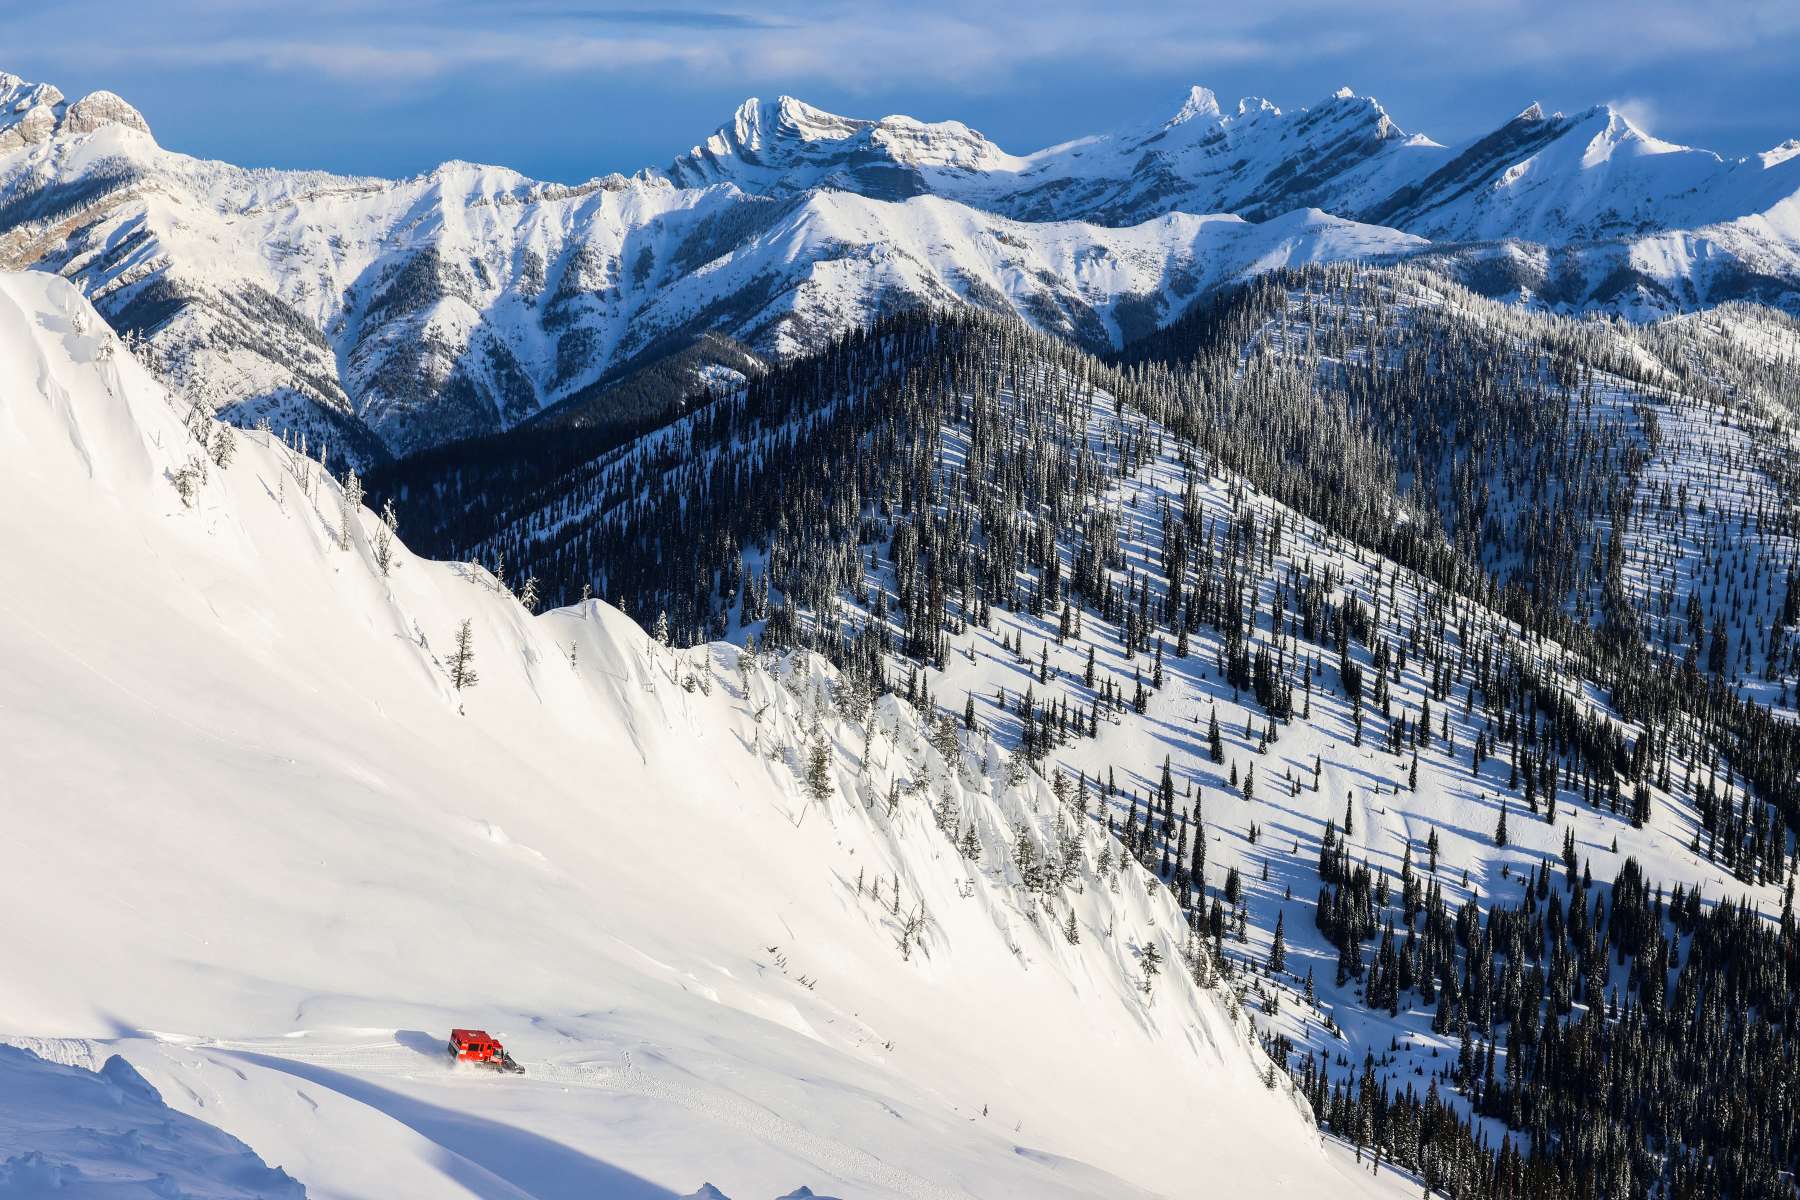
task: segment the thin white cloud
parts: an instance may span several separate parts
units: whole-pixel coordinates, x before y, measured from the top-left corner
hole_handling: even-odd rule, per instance
[[[8,42],[31,47],[33,61],[127,74],[147,68],[229,66],[375,92],[454,82],[462,72],[540,92],[548,79],[585,87],[584,75],[617,72],[638,95],[728,88],[744,94],[828,90],[841,95],[915,93],[987,98],[1061,77],[1116,80],[1184,78],[1191,82],[1299,75],[1362,87],[1382,77],[1460,91],[1507,84],[1515,75],[1609,80],[1600,86],[1630,90],[1621,108],[1647,128],[1658,118],[1644,75],[1712,60],[1713,68],[1800,47],[1800,3],[1780,0],[1463,0],[1265,0],[1258,4],[1170,4],[1157,0],[993,0],[977,9],[962,0],[917,0],[903,5],[862,0],[763,0],[734,7],[735,0],[694,0],[690,7],[660,8],[646,0],[318,0],[303,9],[273,0],[175,0],[126,7],[109,0],[63,0],[9,17]],[[1283,95],[1284,105],[1319,98]],[[1800,93],[1783,106],[1800,111]]]
[[[1120,0],[1102,6],[1077,0],[1000,0],[978,8],[939,0],[903,5],[772,0],[739,10],[723,6],[666,9],[578,0],[501,4],[470,0],[424,0],[378,5],[337,1],[304,10],[268,2],[227,6],[200,0],[174,0],[138,11],[87,0],[27,12],[15,33],[63,43],[68,53],[147,56],[158,61],[247,63],[349,79],[359,72],[413,78],[481,66],[550,71],[650,66],[747,79],[772,75],[820,79],[845,87],[889,85],[896,76],[974,86],[1050,62],[1142,71],[1327,60],[1377,45],[1397,53],[1416,45],[1438,69],[1492,70],[1597,56],[1615,66],[1698,52],[1722,53],[1800,34],[1800,5],[1750,0],[1696,6],[1687,0],[1480,0],[1446,7],[1435,0],[1388,0],[1352,6],[1335,0],[1276,0],[1253,6],[1195,6]],[[106,20],[83,20],[82,11],[106,13]]]

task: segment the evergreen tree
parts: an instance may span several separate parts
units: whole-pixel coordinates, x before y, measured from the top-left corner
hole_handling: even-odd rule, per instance
[[[472,643],[472,619],[464,619],[458,629],[449,663],[450,676],[454,689],[460,691],[474,687],[479,681],[479,677],[473,666],[474,654]]]

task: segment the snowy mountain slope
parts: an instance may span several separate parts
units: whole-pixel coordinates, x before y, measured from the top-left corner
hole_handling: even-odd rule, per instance
[[[1265,1088],[1260,1059],[1218,997],[1188,981],[1185,926],[1172,898],[989,740],[930,729],[907,705],[847,688],[815,658],[756,659],[726,646],[671,652],[597,602],[534,618],[483,569],[416,559],[310,461],[261,432],[232,437],[163,393],[69,285],[43,273],[0,276],[0,534],[20,572],[0,603],[0,733],[15,859],[0,881],[7,908],[37,914],[14,931],[11,968],[0,981],[0,1028],[17,1039],[80,1038],[126,1058],[176,1109],[214,1122],[320,1196],[679,1196],[707,1180],[738,1200],[793,1191],[862,1196],[1179,1194],[1199,1172],[1245,1195],[1360,1194],[1376,1184],[1325,1153],[1285,1087]],[[450,1071],[438,1056],[445,1029],[470,1022],[496,1030],[530,1069],[518,1080]],[[479,678],[456,690],[448,668],[465,621]],[[1060,886],[1026,885],[1025,863],[1059,863]],[[1147,976],[1143,954],[1154,944],[1167,969]]]
[[[1327,822],[1335,822],[1356,860],[1375,864],[1397,881],[1407,852],[1420,865],[1433,832],[1441,845],[1436,875],[1453,908],[1467,897],[1486,905],[1505,901],[1529,871],[1560,856],[1563,829],[1572,828],[1596,878],[1610,879],[1632,855],[1659,881],[1700,881],[1709,896],[1750,892],[1764,906],[1779,908],[1778,888],[1748,888],[1686,848],[1699,819],[1679,795],[1658,793],[1646,828],[1566,797],[1561,817],[1529,812],[1501,759],[1471,772],[1467,754],[1484,719],[1453,703],[1447,711],[1450,736],[1419,752],[1418,787],[1407,783],[1411,749],[1396,754],[1374,730],[1388,721],[1377,713],[1447,712],[1416,652],[1404,670],[1389,669],[1388,701],[1363,711],[1368,729],[1358,738],[1356,706],[1316,672],[1303,719],[1272,723],[1263,705],[1224,678],[1225,639],[1203,630],[1185,659],[1164,642],[1165,685],[1149,691],[1143,715],[1118,704],[1093,740],[1072,739],[1049,755],[1068,772],[1116,780],[1121,792],[1109,808],[1119,822],[1153,799],[1163,758],[1171,756],[1178,804],[1205,815],[1207,884],[1220,891],[1232,870],[1242,877],[1250,920],[1237,948],[1251,995],[1278,990],[1282,1004],[1261,1027],[1360,1067],[1366,1053],[1378,1056],[1382,1075],[1398,1088],[1415,1067],[1439,1071],[1455,1044],[1428,1028],[1431,1011],[1414,1000],[1395,1018],[1368,1011],[1357,979],[1334,984],[1329,977],[1337,952],[1313,926],[1311,902],[1322,885],[1317,865]],[[1157,581],[1166,557],[1163,512],[1194,497],[1203,523],[1239,521],[1270,532],[1275,580],[1328,562],[1344,594],[1391,613],[1396,625],[1426,624],[1443,599],[1426,580],[1375,556],[1357,555],[1318,526],[1221,474],[1205,473],[1194,490],[1181,443],[1170,437],[1160,455],[1107,487],[1096,507],[1117,513],[1122,559],[1109,576]],[[967,649],[957,639],[930,687],[942,697],[975,696],[978,721],[1010,742],[1024,736],[1018,713],[993,701],[1033,690],[1040,705],[1064,694],[1087,703],[1098,693],[1083,682],[1089,646],[1095,648],[1098,679],[1129,698],[1135,677],[1150,682],[1154,654],[1126,649],[1122,624],[1084,614],[1082,638],[1059,641],[1054,612],[1038,617],[995,609],[992,630],[971,629]],[[1277,595],[1257,589],[1244,603],[1265,613],[1251,639],[1293,660],[1328,662],[1329,648],[1309,645],[1267,622]],[[1289,967],[1272,980],[1255,969],[1267,961],[1276,919],[1288,916]],[[1224,762],[1211,763],[1205,737],[1215,712],[1223,735]],[[1512,807],[1506,846],[1494,845],[1494,828],[1505,801]],[[1323,1004],[1301,1004],[1301,978],[1312,972]],[[1096,419],[1096,441],[1113,421],[1134,421],[1108,412]],[[1516,631],[1504,631],[1497,642],[1524,651]],[[1475,606],[1449,601],[1476,628]],[[1373,653],[1364,663],[1369,679],[1378,674]],[[1396,1035],[1404,1053],[1386,1053]],[[1252,797],[1243,787],[1253,766]]]
[[[1011,744],[1030,735],[1017,707],[1024,695],[1040,716],[1066,698],[1076,707],[1101,701],[1083,681],[1089,649],[1096,651],[1098,680],[1119,696],[1094,739],[1069,738],[1048,751],[1048,762],[1119,787],[1107,807],[1111,820],[1142,827],[1156,803],[1161,766],[1171,762],[1177,826],[1159,828],[1142,853],[1179,888],[1196,832],[1205,839],[1205,866],[1196,892],[1225,902],[1223,941],[1245,1003],[1265,1039],[1291,1047],[1290,1067],[1303,1078],[1313,1066],[1352,1097],[1370,1084],[1396,1097],[1434,1089],[1439,1101],[1476,1118],[1497,1140],[1510,1132],[1459,1078],[1459,1027],[1439,992],[1408,990],[1427,920],[1401,922],[1403,881],[1441,892],[1446,907],[1494,914],[1518,905],[1535,873],[1553,870],[1565,899],[1562,838],[1572,832],[1581,871],[1610,882],[1630,858],[1657,885],[1696,887],[1710,902],[1745,897],[1770,922],[1781,909],[1780,887],[1740,880],[1701,849],[1710,819],[1677,786],[1655,792],[1645,825],[1564,789],[1559,808],[1535,811],[1501,753],[1471,771],[1470,750],[1492,719],[1433,686],[1437,662],[1416,646],[1398,673],[1361,658],[1367,680],[1386,673],[1387,692],[1377,708],[1350,702],[1329,666],[1317,669],[1293,722],[1276,722],[1248,688],[1241,692],[1225,677],[1226,639],[1203,632],[1186,658],[1162,642],[1164,684],[1150,689],[1141,716],[1125,704],[1137,679],[1151,683],[1156,654],[1128,649],[1121,624],[1084,614],[1081,638],[1059,642],[1057,615],[995,610],[992,628],[955,639],[929,686],[952,705],[973,695],[978,722]],[[1270,579],[1305,577],[1325,562],[1341,572],[1342,593],[1390,613],[1396,627],[1432,628],[1444,599],[1433,586],[1390,564],[1353,552],[1313,524],[1225,479],[1207,477],[1198,490],[1203,521],[1241,521],[1275,534]],[[1123,560],[1112,579],[1155,581],[1167,559],[1166,514],[1191,497],[1187,459],[1172,445],[1150,465],[1119,480],[1099,501],[1118,515]],[[1368,941],[1357,947],[1352,973],[1325,928],[1328,895],[1350,882],[1324,873],[1331,847],[1378,874],[1384,900]],[[1310,647],[1264,616],[1249,639],[1283,662],[1328,661],[1329,647]],[[1382,735],[1408,717],[1448,727],[1424,749]],[[1278,589],[1256,586],[1244,602],[1251,611],[1281,613]],[[1522,1032],[1515,1022],[1504,1043],[1500,1070],[1513,1071]],[[1603,972],[1605,984],[1628,994],[1637,976],[1623,967]],[[1212,762],[1206,743],[1210,721],[1222,728],[1223,761]],[[1358,1118],[1339,1115],[1333,1132],[1359,1144]],[[1375,989],[1392,986],[1395,960],[1407,960],[1392,1007]],[[1480,629],[1478,611],[1451,600],[1457,619]],[[1373,1138],[1391,1153],[1407,1154],[1404,1139]],[[1734,791],[1731,803],[1755,804],[1748,794]],[[1627,721],[1620,729],[1630,739],[1643,735]],[[1463,653],[1460,645],[1441,648],[1444,659]],[[1285,954],[1273,970],[1278,931]],[[1602,702],[1591,712],[1617,721]]]
[[[934,196],[888,203],[837,191],[809,192],[785,218],[694,275],[673,281],[646,309],[656,326],[691,326],[722,293],[738,304],[762,291],[767,299],[728,327],[734,335],[781,358],[819,348],[831,337],[889,312],[926,305],[974,307],[1019,315],[1042,330],[1095,350],[1115,347],[1173,317],[1209,289],[1274,267],[1406,251],[1417,239],[1308,211],[1256,225],[1235,217],[1194,217],[1179,213],[1120,230],[1077,222],[1032,223],[1006,220]],[[787,276],[771,279],[770,262],[786,264]]]
[[[1793,209],[1800,186],[1800,158],[1789,145],[1737,160],[1656,139],[1608,104],[1572,115],[1546,114],[1535,104],[1488,134],[1451,147],[1400,129],[1377,101],[1344,89],[1311,107],[1288,113],[1256,97],[1225,111],[1207,88],[1194,87],[1177,115],[1165,122],[1093,136],[1026,155],[1011,155],[960,123],[923,124],[901,116],[866,122],[831,115],[784,96],[771,106],[748,100],[730,123],[668,167],[666,178],[683,185],[729,182],[754,193],[778,197],[826,186],[882,197],[931,193],[1028,220],[1084,220],[1127,226],[1170,211],[1236,213],[1258,221],[1305,206],[1450,244],[1431,256],[1484,293],[1539,303],[1560,311],[1611,310],[1642,319],[1746,297],[1791,306],[1800,267],[1800,228]]]
[[[1498,581],[1550,594],[1544,563],[1572,550],[1576,569],[1559,583],[1558,599],[1585,622],[1624,619],[1609,604],[1629,605],[1634,633],[1673,655],[1700,658],[1715,625],[1726,636],[1729,676],[1742,692],[1786,710],[1800,693],[1800,663],[1789,663],[1779,626],[1788,572],[1800,559],[1800,434],[1787,367],[1799,347],[1789,319],[1765,309],[1736,305],[1647,327],[1577,326],[1470,295],[1430,275],[1404,270],[1365,272],[1347,287],[1310,279],[1291,289],[1279,311],[1252,339],[1251,352],[1281,358],[1363,397],[1379,394],[1380,375],[1436,370],[1454,380],[1440,390],[1449,406],[1399,415],[1371,401],[1362,418],[1386,429],[1401,471],[1400,486],[1419,490]],[[1528,410],[1489,426],[1473,380],[1507,378]],[[1505,450],[1484,446],[1501,426],[1509,426]],[[1435,356],[1419,347],[1453,346]]]

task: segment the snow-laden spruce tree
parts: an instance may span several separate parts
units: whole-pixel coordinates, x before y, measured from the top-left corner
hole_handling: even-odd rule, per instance
[[[455,646],[449,661],[450,677],[454,687],[458,691],[475,686],[480,679],[473,666],[474,652],[472,646],[472,620],[464,619],[459,627],[455,641]]]
[[[355,519],[362,503],[363,490],[360,478],[353,468],[346,473],[340,498],[340,522],[338,534],[339,549],[346,550],[350,549]]]
[[[393,560],[393,549],[394,539],[397,529],[397,516],[390,500],[384,501],[380,525],[377,529],[374,544],[376,562],[384,576],[389,575]]]

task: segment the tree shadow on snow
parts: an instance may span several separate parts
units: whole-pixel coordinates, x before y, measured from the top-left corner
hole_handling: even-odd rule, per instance
[[[675,1193],[621,1168],[534,1133],[472,1113],[440,1107],[335,1070],[248,1051],[236,1051],[230,1057],[310,1081],[377,1110],[438,1145],[444,1152],[440,1165],[444,1172],[472,1194],[487,1200],[519,1200],[521,1193],[540,1200],[678,1200]],[[412,1031],[401,1031],[396,1040],[425,1036]]]

